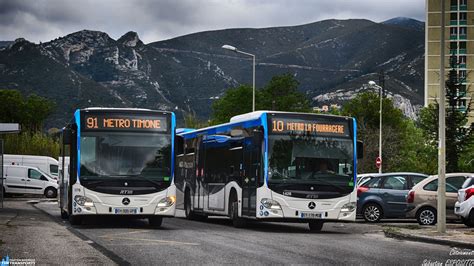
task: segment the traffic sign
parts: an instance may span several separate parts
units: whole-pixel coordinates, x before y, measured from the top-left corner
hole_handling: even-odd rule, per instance
[[[376,166],[379,170],[380,169],[382,162],[381,158],[379,156],[378,158],[377,156],[376,160],[375,164],[376,162]]]

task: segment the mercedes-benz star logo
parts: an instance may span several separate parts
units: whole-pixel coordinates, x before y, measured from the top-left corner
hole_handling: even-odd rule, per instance
[[[128,186],[128,183],[126,182],[125,181],[124,186]]]
[[[309,201],[308,208],[310,209],[314,209],[316,207],[316,203],[311,201],[310,203]]]
[[[125,198],[122,200],[122,204],[124,205],[128,205],[130,203],[130,199],[129,198]]]

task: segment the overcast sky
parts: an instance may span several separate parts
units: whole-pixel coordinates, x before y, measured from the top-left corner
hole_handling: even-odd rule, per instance
[[[251,27],[253,28],[298,25],[333,18],[341,19],[356,18],[363,18],[378,22],[400,16],[413,18],[424,21],[425,0],[263,0],[103,0],[0,0],[0,40],[13,40],[19,37],[35,42],[43,42],[81,30],[86,29],[103,31],[109,34],[112,38],[117,39],[128,31],[136,31],[145,43],[166,39],[201,31],[231,28]]]

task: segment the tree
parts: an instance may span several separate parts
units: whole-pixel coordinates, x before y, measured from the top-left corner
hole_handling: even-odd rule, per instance
[[[217,124],[229,122],[230,118],[236,115],[247,113],[252,111],[252,100],[253,88],[248,85],[240,85],[240,87],[232,88],[226,91],[225,95],[221,98],[215,101],[212,106],[213,112],[212,117],[211,124]]]
[[[292,74],[283,74],[285,75],[274,76],[264,88],[256,90],[255,94],[256,100],[256,110],[269,110],[282,111],[305,112],[310,112],[310,107],[309,102],[305,95],[297,90],[299,83]],[[252,106],[253,88],[248,85],[241,85],[238,87],[227,90],[223,97],[213,103],[212,109],[213,109],[211,124],[216,124],[228,122],[231,117],[237,115],[250,112],[252,111]]]
[[[405,161],[404,156],[417,154],[415,146],[409,146],[421,140],[415,133],[414,125],[410,125],[410,121],[403,115],[402,111],[394,107],[392,100],[386,97],[382,101],[382,115],[383,125],[382,139],[383,155],[382,162],[384,171],[391,171],[398,170],[407,171],[413,169],[411,165]],[[341,112],[342,115],[356,117],[357,125],[358,138],[364,142],[364,158],[359,165],[360,172],[376,172],[375,160],[378,156],[379,144],[379,113],[380,99],[378,94],[371,92],[366,92],[357,95],[355,98],[343,105]]]
[[[463,84],[464,80],[458,78],[456,68],[456,58],[451,56],[451,66],[446,83],[446,100],[447,104],[446,115],[446,163],[446,172],[458,172],[462,168],[469,167],[470,162],[465,159],[460,163],[460,158],[464,158],[467,152],[467,158],[474,158],[471,147],[474,143],[474,123],[467,125],[469,114],[471,110],[472,102],[466,103],[464,98],[466,91]],[[438,101],[424,108],[420,112],[419,126],[423,129],[425,136],[429,139],[432,146],[437,148],[438,144],[439,105]],[[466,108],[459,108],[463,106]]]
[[[50,101],[45,98],[32,94],[25,99],[18,90],[0,90],[0,102],[2,103],[0,106],[0,122],[20,123],[24,131],[41,131],[44,121],[52,112],[55,106],[54,102]]]
[[[310,107],[309,102],[305,95],[298,91],[299,82],[295,79],[293,75],[289,73],[281,75],[272,77],[269,83],[262,89],[261,94],[261,98],[259,104],[261,109],[267,110],[282,111],[305,112],[310,112]]]

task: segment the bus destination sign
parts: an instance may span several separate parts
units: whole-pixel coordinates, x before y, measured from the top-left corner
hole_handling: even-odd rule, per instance
[[[341,121],[331,121],[327,120],[323,121],[306,120],[302,119],[282,118],[272,118],[270,127],[273,134],[296,134],[301,135],[308,134],[312,135],[339,136],[347,137],[350,136],[349,131],[348,124]]]
[[[137,115],[103,114],[88,114],[86,113],[83,118],[83,130],[102,130],[125,131],[129,130],[136,131],[147,131],[166,132],[168,128],[167,123],[166,117],[162,116]]]

